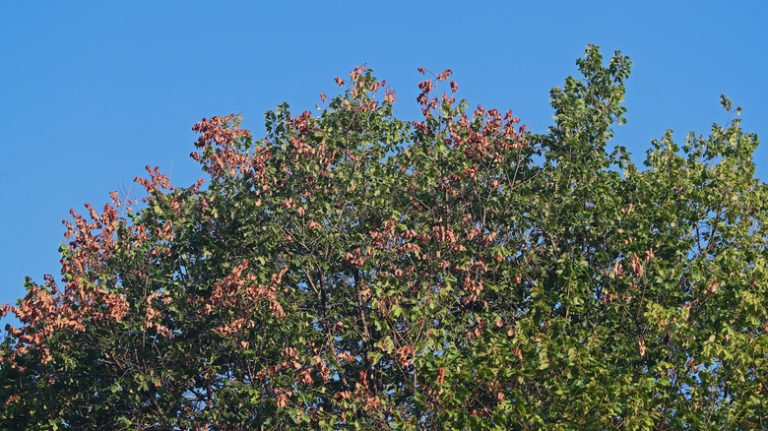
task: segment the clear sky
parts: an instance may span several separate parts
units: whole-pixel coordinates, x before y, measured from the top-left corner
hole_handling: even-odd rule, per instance
[[[62,219],[85,202],[103,205],[110,191],[126,189],[147,164],[158,165],[179,185],[191,184],[198,175],[196,166],[188,157],[195,137],[190,128],[200,117],[241,112],[248,127],[261,136],[263,113],[286,100],[297,111],[313,108],[320,92],[335,94],[334,78],[365,62],[397,90],[399,115],[415,119],[418,65],[437,71],[451,67],[460,86],[460,95],[477,104],[512,110],[535,131],[543,131],[551,120],[547,91],[575,71],[575,62],[588,42],[600,45],[606,55],[619,48],[635,62],[626,100],[629,124],[619,128],[615,142],[626,145],[640,163],[651,140],[671,128],[681,140],[687,130],[706,132],[712,123],[728,120],[718,104],[722,92],[744,107],[744,126],[768,138],[768,52],[768,2],[753,0],[731,1],[506,1],[442,2],[291,1],[39,1],[1,0],[0,9],[0,224],[3,233],[0,251],[0,303],[12,302],[23,293],[22,280],[26,274],[41,282],[43,273],[58,274],[58,247],[63,238]],[[768,178],[768,150],[761,146],[756,157],[760,177]]]

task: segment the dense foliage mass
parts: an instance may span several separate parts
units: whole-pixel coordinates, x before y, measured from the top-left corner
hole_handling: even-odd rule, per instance
[[[148,190],[142,204],[114,192],[111,203],[66,222],[68,243],[61,248],[61,281],[48,276],[43,284],[28,282],[26,297],[1,311],[16,316],[0,347],[0,429],[258,430],[317,429],[534,430],[768,429],[768,192],[755,176],[752,156],[758,137],[742,131],[737,111],[723,98],[732,120],[712,127],[709,136],[689,135],[680,146],[669,133],[653,143],[643,169],[636,168],[622,147],[609,146],[613,125],[623,123],[624,84],[631,62],[617,52],[607,63],[592,45],[578,62],[582,77],[568,79],[550,94],[556,122],[543,134],[528,133],[514,115],[480,107],[471,111],[452,95],[458,90],[449,70],[432,76],[427,70],[418,99],[424,118],[414,123],[393,116],[394,92],[363,67],[352,71],[339,96],[324,101],[319,114],[292,115],[286,105],[266,114],[266,138],[256,141],[235,116],[204,119],[193,128],[200,133],[193,156],[207,176],[192,187],[176,188],[155,168],[137,181]]]

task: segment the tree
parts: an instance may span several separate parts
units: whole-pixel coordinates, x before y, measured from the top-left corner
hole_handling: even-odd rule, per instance
[[[515,116],[457,101],[450,69],[419,82],[422,120],[408,123],[393,116],[394,92],[365,68],[356,68],[319,115],[292,115],[285,104],[266,114],[266,138],[256,141],[235,116],[207,118],[193,127],[200,134],[193,154],[207,177],[190,187],[175,187],[155,168],[137,181],[148,190],[142,204],[113,192],[112,203],[66,222],[68,243],[61,248],[61,281],[27,282],[27,296],[1,311],[15,315],[21,325],[6,327],[0,370],[1,429],[241,430],[246,429],[627,429],[768,429],[768,192],[755,175],[752,155],[759,139],[741,129],[739,115],[723,97],[723,106],[735,116],[725,125],[713,125],[709,136],[690,134],[680,146],[669,132],[651,145],[643,170],[635,166],[623,148],[609,145],[613,126],[624,122],[622,102],[631,61],[617,52],[606,64],[597,48],[590,45],[578,63],[581,74],[550,93],[556,121],[544,134],[529,133]]]

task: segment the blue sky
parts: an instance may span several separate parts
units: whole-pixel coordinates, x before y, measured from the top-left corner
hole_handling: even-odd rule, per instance
[[[188,157],[195,137],[190,128],[200,117],[242,112],[247,126],[260,136],[264,112],[287,100],[295,111],[313,108],[320,92],[335,94],[334,78],[365,62],[397,90],[399,115],[414,118],[418,65],[437,71],[451,67],[460,86],[460,95],[471,103],[512,110],[535,131],[542,131],[551,121],[547,92],[576,70],[574,62],[589,42],[599,44],[607,55],[618,48],[631,57],[635,65],[627,92],[628,125],[619,128],[615,142],[627,146],[640,162],[651,140],[671,128],[681,140],[687,130],[706,132],[712,123],[728,120],[718,104],[722,92],[744,107],[744,127],[768,137],[768,58],[766,54],[768,3],[760,1],[640,1],[433,2],[251,1],[4,1],[0,5],[0,220],[3,233],[0,254],[0,303],[12,302],[23,293],[22,280],[26,274],[40,281],[44,272],[58,274],[58,247],[63,238],[62,219],[85,202],[103,205],[110,191],[126,189],[147,164],[158,165],[179,185],[191,184],[198,175],[196,166]],[[768,177],[768,150],[761,146],[756,156],[759,176]]]

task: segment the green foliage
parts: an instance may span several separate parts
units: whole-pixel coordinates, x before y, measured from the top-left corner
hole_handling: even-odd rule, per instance
[[[308,113],[292,116],[286,104],[266,114],[267,137],[257,141],[231,116],[199,122],[196,158],[207,175],[207,187],[173,188],[157,170],[150,169],[145,204],[133,209],[124,197],[85,218],[73,213],[69,244],[62,248],[62,289],[49,277],[43,286],[29,282],[27,297],[2,312],[14,312],[23,325],[8,328],[0,353],[0,429],[282,430],[295,429],[563,430],[768,429],[768,193],[755,175],[752,157],[758,136],[742,131],[738,115],[725,125],[713,125],[709,136],[688,135],[681,146],[668,133],[652,143],[643,169],[637,169],[621,146],[608,151],[613,125],[624,123],[624,82],[629,76],[630,60],[617,53],[606,63],[594,45],[577,62],[582,78],[570,77],[550,94],[556,122],[545,134],[529,134],[514,116],[483,107],[468,113],[466,103],[435,92],[452,74],[448,70],[420,83],[423,120],[411,123],[393,117],[394,94],[363,68],[353,70],[342,94],[328,101],[317,118]]]

